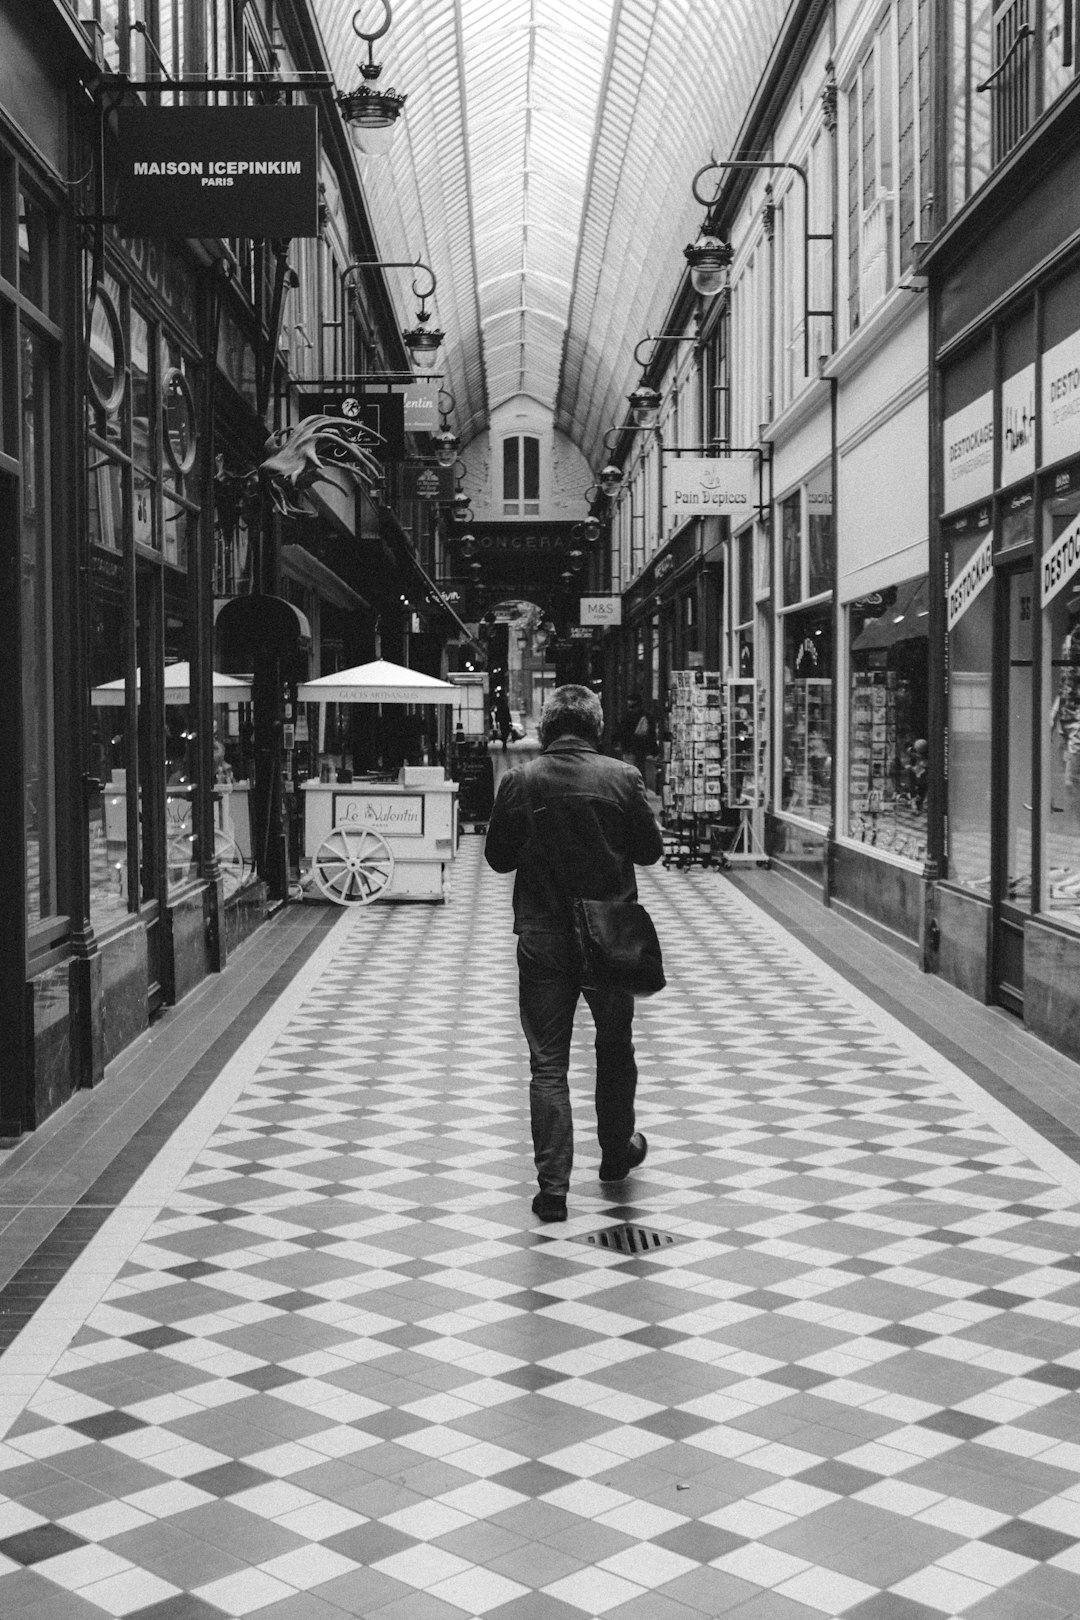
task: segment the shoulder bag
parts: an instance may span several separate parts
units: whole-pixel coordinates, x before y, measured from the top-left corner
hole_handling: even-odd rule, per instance
[[[583,988],[621,990],[637,997],[646,997],[658,993],[666,984],[661,948],[652,918],[644,906],[635,901],[605,900],[568,896],[572,920],[573,936],[577,950],[579,979]],[[526,812],[532,837],[536,836],[532,785],[526,770],[522,782]]]

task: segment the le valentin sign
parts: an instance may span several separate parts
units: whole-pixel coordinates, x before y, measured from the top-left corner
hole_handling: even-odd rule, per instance
[[[118,227],[120,236],[162,238],[220,236],[262,238],[317,237],[318,231],[317,111],[315,107],[247,107],[172,108],[120,107],[116,163]]]

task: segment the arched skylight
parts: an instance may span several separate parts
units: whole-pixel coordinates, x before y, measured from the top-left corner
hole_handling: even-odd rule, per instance
[[[457,405],[454,427],[466,440],[486,427],[490,409],[522,393],[542,403],[591,460],[605,429],[623,415],[623,396],[636,379],[632,347],[649,330],[658,330],[683,268],[682,247],[696,235],[701,212],[689,193],[690,178],[712,153],[728,156],[787,9],[787,0],[395,0],[391,30],[374,46],[384,85],[408,94],[406,109],[388,156],[358,160],[381,256],[387,260],[423,258],[438,274],[435,317],[448,336],[440,358]],[[352,87],[363,48],[350,26],[359,0],[314,0],[337,85]],[[409,276],[390,272],[402,321],[412,322]],[[382,6],[361,3],[361,26],[377,26]]]

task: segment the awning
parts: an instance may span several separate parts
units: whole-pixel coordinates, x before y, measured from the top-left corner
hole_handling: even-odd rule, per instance
[[[452,704],[458,696],[458,689],[452,684],[382,659],[319,677],[297,686],[298,702],[339,703],[428,704]]]
[[[249,678],[214,672],[213,677],[213,704],[248,703],[253,700]],[[190,704],[190,667],[187,661],[166,665],[164,672],[164,692],[166,704]],[[93,704],[107,706],[122,706],[125,701],[125,680],[120,678],[92,688],[91,696]]]

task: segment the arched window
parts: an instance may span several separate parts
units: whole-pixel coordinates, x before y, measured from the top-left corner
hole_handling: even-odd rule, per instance
[[[540,516],[540,440],[532,435],[516,435],[503,439],[502,474],[502,511],[504,516]]]

